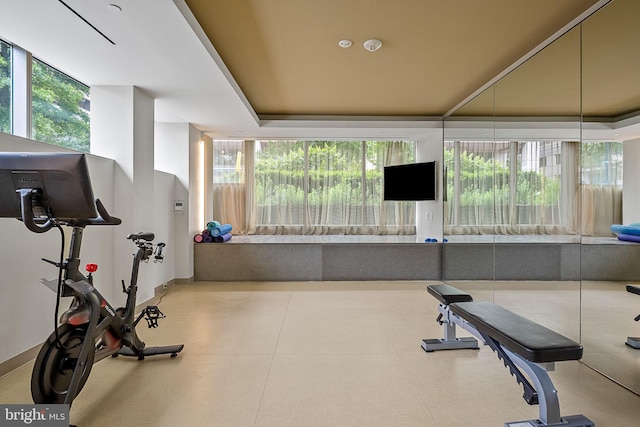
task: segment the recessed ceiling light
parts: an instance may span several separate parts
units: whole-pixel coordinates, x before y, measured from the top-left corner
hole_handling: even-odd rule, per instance
[[[340,47],[344,48],[348,48],[352,46],[352,41],[345,39],[341,40],[338,43]]]
[[[118,5],[114,4],[110,4],[108,5],[107,6],[108,10],[112,12],[117,13],[122,11],[122,8]]]

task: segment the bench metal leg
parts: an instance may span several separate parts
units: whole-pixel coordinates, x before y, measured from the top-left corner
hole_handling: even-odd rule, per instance
[[[628,337],[626,343],[629,346],[635,349],[640,349],[640,337]]]
[[[444,328],[444,338],[440,339],[426,339],[422,340],[421,347],[427,352],[442,350],[461,349],[479,349],[478,342],[474,337],[466,337],[456,338],[456,327],[457,321],[461,321],[458,316],[453,315],[446,305],[440,304],[438,308],[440,314],[437,319],[438,323],[442,324]]]
[[[540,418],[537,420],[532,420],[508,423],[505,423],[505,427],[525,427],[534,426],[538,427],[542,426],[551,427],[595,427],[594,423],[583,415],[577,415],[561,417],[560,412],[560,407],[557,392],[546,370],[538,364],[529,361],[511,352],[503,347],[504,351],[518,368],[522,369],[533,383],[538,396],[539,412]]]

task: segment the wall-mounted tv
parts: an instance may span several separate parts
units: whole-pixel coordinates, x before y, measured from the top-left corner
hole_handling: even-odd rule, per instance
[[[384,200],[395,201],[413,201],[436,200],[437,169],[435,161],[428,162],[389,166],[384,167]]]

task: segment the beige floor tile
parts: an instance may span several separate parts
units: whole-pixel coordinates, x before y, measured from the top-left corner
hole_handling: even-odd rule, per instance
[[[19,368],[0,378],[0,403],[7,404],[31,404],[32,400],[30,388],[31,375],[33,364],[32,362],[22,366]]]
[[[141,361],[131,358],[106,359],[97,365],[84,389],[74,402],[72,410],[72,421],[80,426],[95,427],[118,425],[157,426],[249,426],[253,425],[271,363],[271,356],[213,356],[193,355],[187,352],[174,359],[164,357],[150,358]]]
[[[364,354],[393,353],[394,349],[392,343],[382,329],[381,324],[377,316],[372,313],[340,313],[316,314],[318,313],[288,315],[284,322],[275,354]]]
[[[109,425],[217,427],[326,426],[479,427],[502,426],[504,422],[538,418],[538,407],[527,405],[522,398],[522,388],[489,348],[425,353],[420,346],[422,338],[442,338],[442,327],[436,323],[437,301],[426,292],[427,282],[345,282],[201,283],[174,286],[161,299],[160,308],[166,315],[157,329],[147,329],[142,322],[139,333],[149,346],[184,343],[186,349],[175,359],[164,356],[138,361],[133,358],[109,358],[95,365],[85,388],[73,403],[72,421],[82,427],[100,427]],[[600,427],[629,427],[640,425],[640,398],[578,362],[560,362],[551,376],[558,390],[563,415],[585,414]],[[627,331],[613,331],[607,322],[607,313],[620,321],[640,310],[640,297],[630,300],[620,287],[615,295],[600,295],[611,286],[598,283],[589,286],[584,298],[593,311],[582,314],[595,330],[584,341],[591,350],[586,357],[640,385],[639,373],[621,367],[635,361],[639,353],[623,346]],[[547,303],[535,291],[551,284],[532,284],[511,291],[522,284],[460,282],[455,285],[472,293],[476,299],[490,299],[574,333],[575,302],[571,288],[558,291],[573,302],[563,305],[559,298]],[[30,403],[30,363],[0,378],[0,403]],[[621,314],[610,312],[611,304],[622,306]],[[571,312],[565,322],[556,315]],[[631,318],[628,329],[640,328]]]
[[[257,419],[256,426],[406,426],[432,426],[436,425],[400,360],[393,354],[351,355],[277,355],[274,360],[268,382]]]

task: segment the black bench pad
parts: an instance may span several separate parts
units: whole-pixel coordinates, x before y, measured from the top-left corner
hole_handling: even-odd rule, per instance
[[[627,285],[626,288],[627,292],[628,292],[640,295],[640,287],[635,286],[631,285]]]
[[[581,359],[584,350],[580,344],[556,332],[491,302],[483,301],[475,301],[449,304],[450,311],[466,320],[480,332],[496,340],[505,348],[534,363],[540,363]]]
[[[453,303],[460,302],[464,302],[473,301],[471,295],[452,286],[445,284],[441,284],[437,285],[428,285],[428,292],[442,303],[446,305]]]

